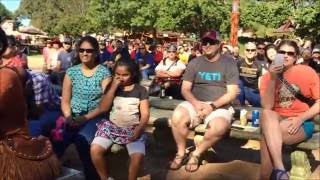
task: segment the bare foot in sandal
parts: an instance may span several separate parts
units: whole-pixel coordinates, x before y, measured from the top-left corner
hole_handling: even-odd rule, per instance
[[[200,158],[199,160],[200,156],[198,155],[193,155],[193,153],[191,153],[188,159],[189,159],[186,165],[185,166],[185,170],[188,172],[194,172],[198,170],[200,165]]]
[[[173,170],[177,170],[181,168],[185,162],[187,158],[187,155],[185,154],[181,156],[182,155],[176,154],[175,158],[171,161],[169,165],[169,169]]]

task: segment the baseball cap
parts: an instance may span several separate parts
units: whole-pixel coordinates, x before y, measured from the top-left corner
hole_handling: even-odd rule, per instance
[[[171,44],[168,48],[169,53],[170,52],[175,51],[177,51],[177,47],[175,45]]]
[[[205,33],[203,37],[202,36],[202,40],[207,39],[215,40],[220,41],[221,40],[220,37],[219,32],[215,30],[211,30],[211,31]]]
[[[72,44],[72,42],[71,38],[65,38],[63,42],[63,43],[68,44]]]
[[[320,53],[320,44],[318,45],[316,45],[313,50],[312,53]]]

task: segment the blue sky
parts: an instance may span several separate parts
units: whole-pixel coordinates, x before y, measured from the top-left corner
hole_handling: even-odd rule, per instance
[[[9,11],[13,12],[18,9],[19,5],[21,0],[0,0],[0,1]],[[29,19],[24,19],[26,20],[22,20],[22,24],[25,25],[29,25],[30,21]]]

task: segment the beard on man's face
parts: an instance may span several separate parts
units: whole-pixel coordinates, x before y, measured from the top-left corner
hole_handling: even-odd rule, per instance
[[[219,47],[218,49],[213,50],[210,52],[208,52],[204,51],[203,55],[209,59],[209,60],[216,56],[220,51]]]

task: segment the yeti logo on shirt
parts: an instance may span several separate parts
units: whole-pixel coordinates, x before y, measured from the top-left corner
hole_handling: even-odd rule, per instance
[[[202,80],[211,81],[221,81],[222,77],[221,73],[219,72],[198,72],[198,74]]]

